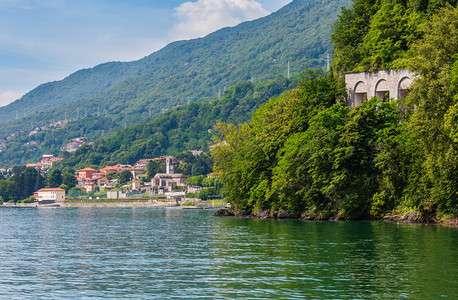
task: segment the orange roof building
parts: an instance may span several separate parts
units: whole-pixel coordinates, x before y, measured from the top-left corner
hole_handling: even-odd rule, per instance
[[[83,168],[85,169],[78,170],[76,171],[77,175],[77,177],[84,178],[91,178],[94,174],[98,173],[98,170],[90,168]]]

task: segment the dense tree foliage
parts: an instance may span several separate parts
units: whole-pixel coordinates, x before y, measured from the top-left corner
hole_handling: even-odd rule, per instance
[[[39,172],[34,168],[29,167],[22,171],[19,169],[12,177],[7,180],[0,180],[0,196],[3,201],[16,201],[25,199],[33,195],[34,192],[44,187],[45,185],[45,180]]]
[[[176,169],[176,173],[180,173],[189,176],[206,175],[212,172],[212,168],[213,164],[211,158],[207,153],[203,153],[199,155],[195,156],[189,151],[178,154],[176,157],[179,163]]]
[[[414,45],[416,55],[409,66],[419,75],[407,99],[407,103],[414,112],[408,126],[416,145],[416,154],[418,158],[415,171],[409,179],[416,184],[409,190],[408,197],[415,206],[433,209],[458,212],[458,141],[457,137],[458,101],[458,9],[448,6],[433,16],[431,21],[423,24],[421,28],[424,38]]]
[[[214,142],[220,145],[212,149],[215,168],[221,175],[228,201],[238,210],[250,214],[267,211],[273,214],[282,210],[297,215],[302,214],[314,218],[334,218],[356,219],[380,217],[398,210],[402,211],[415,210],[427,216],[438,213],[454,214],[458,213],[458,141],[457,137],[458,101],[458,9],[448,5],[419,26],[420,39],[411,44],[412,54],[406,62],[418,76],[408,97],[397,101],[385,102],[375,98],[351,109],[337,102],[344,93],[339,82],[330,75],[307,71],[298,89],[287,92],[263,105],[256,111],[251,122],[238,125],[220,123],[215,126]]]
[[[149,161],[146,167],[147,175],[147,179],[150,180],[158,173],[165,173],[166,171],[166,165],[165,161],[161,160],[159,160]]]
[[[77,180],[74,174],[70,173],[64,173],[62,176],[62,184],[66,186],[66,191],[67,191],[75,187],[77,183]]]
[[[59,188],[62,183],[63,183],[63,179],[61,171],[58,169],[55,169],[51,170],[47,177],[46,182],[47,187],[52,188]]]
[[[124,184],[132,180],[133,179],[132,174],[130,170],[124,170],[115,175],[119,180],[120,184]]]
[[[335,69],[339,72],[397,68],[406,66],[407,60],[413,56],[412,44],[422,36],[421,24],[428,20],[442,7],[448,4],[456,6],[457,0],[422,1],[416,0],[353,0],[354,4],[350,9],[343,8],[338,20],[334,25],[334,32],[331,38],[335,46],[334,63]]]

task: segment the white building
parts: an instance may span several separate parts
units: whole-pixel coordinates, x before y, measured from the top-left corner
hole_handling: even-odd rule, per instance
[[[41,189],[36,192],[39,203],[65,202],[65,191],[64,189],[56,188],[44,188],[42,189]]]

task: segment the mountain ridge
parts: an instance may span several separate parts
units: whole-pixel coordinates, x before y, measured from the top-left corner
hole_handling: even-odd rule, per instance
[[[221,79],[225,85],[230,85],[253,76],[257,76],[267,72],[276,72],[272,79],[282,70],[286,70],[286,60],[290,59],[292,63],[292,70],[298,72],[303,68],[306,60],[309,67],[324,66],[325,57],[318,57],[331,49],[329,39],[332,21],[326,25],[326,32],[321,36],[313,36],[308,48],[321,48],[305,60],[303,56],[308,52],[287,38],[292,35],[299,39],[305,30],[303,13],[309,10],[319,11],[331,7],[331,12],[336,15],[341,6],[349,5],[350,0],[335,0],[322,6],[322,1],[314,0],[295,0],[279,10],[265,17],[252,21],[244,22],[236,26],[223,28],[204,37],[185,41],[176,41],[153,53],[133,62],[110,62],[98,65],[92,68],[80,70],[62,80],[43,84],[28,93],[20,99],[4,107],[0,107],[0,122],[13,121],[17,114],[22,117],[25,108],[27,114],[54,109],[66,104],[86,100],[100,94],[98,99],[90,99],[92,101],[108,96],[104,93],[128,80],[143,80],[145,75],[149,77],[158,71],[163,73],[164,69],[159,63],[167,63],[170,69],[183,69],[183,56],[187,65],[195,63],[196,59],[194,51],[204,51],[209,45],[213,45],[213,49],[205,56],[218,55],[214,66],[219,69],[230,67],[237,70],[236,63],[244,63],[248,66],[238,66],[238,70],[246,70],[240,74],[222,74],[235,78],[230,82]],[[279,17],[283,17],[288,23],[286,27],[294,25],[296,30],[292,30],[279,38],[270,33],[273,29],[278,30],[283,26],[272,26],[272,22],[282,24]],[[276,66],[267,66],[266,62],[253,62],[254,58],[275,60]],[[171,72],[165,72],[164,76],[153,76],[156,83],[162,80],[171,79]],[[254,39],[261,44],[256,47],[245,47],[246,40]],[[238,59],[234,60],[230,55],[235,48],[241,52]],[[289,42],[298,49],[282,49]],[[273,47],[277,47],[275,53],[267,53]],[[92,77],[81,77],[86,73],[92,73]],[[207,77],[217,74],[219,72],[209,72]],[[261,28],[267,32],[260,32],[253,28]],[[200,59],[198,63],[203,63],[207,59]],[[216,94],[216,88],[212,87],[212,93]],[[254,69],[250,72],[246,71],[249,67]],[[55,114],[52,118],[58,118]],[[280,60],[282,65],[278,66]]]
[[[97,116],[97,121],[106,126],[82,132],[78,130],[66,139],[77,137],[80,133],[92,140],[113,133],[122,128],[148,121],[161,113],[164,109],[201,99],[213,99],[224,93],[225,89],[239,82],[265,80],[287,75],[287,63],[291,61],[291,73],[298,73],[305,67],[324,67],[326,60],[326,53],[330,53],[332,48],[330,38],[333,23],[342,6],[348,6],[351,0],[336,0],[325,2],[318,0],[295,0],[280,10],[265,17],[231,27],[221,29],[204,37],[187,41],[176,41],[153,53],[135,62],[102,64],[87,70],[81,70],[69,76],[66,80],[77,80],[79,75],[92,72],[96,73],[103,68],[115,67],[111,72],[117,76],[105,76],[83,79],[92,83],[92,95],[80,98],[70,93],[60,91],[54,95],[57,101],[62,100],[60,105],[42,112],[34,112],[21,119],[2,123],[0,130],[0,140],[15,132],[32,130],[40,126],[46,126],[54,121],[67,119],[72,121],[74,127],[86,127],[84,116]],[[0,107],[0,117],[7,115],[11,120],[17,113],[9,111],[6,115]],[[56,153],[59,149],[37,146],[44,151]],[[69,86],[67,90],[77,92],[78,85]],[[95,87],[102,89],[95,94]],[[33,111],[33,105],[26,110]],[[61,147],[65,141],[60,141]],[[103,89],[104,84],[109,88]]]

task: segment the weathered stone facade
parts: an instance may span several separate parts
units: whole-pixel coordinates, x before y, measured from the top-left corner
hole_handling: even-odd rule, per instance
[[[346,87],[347,91],[347,106],[353,106],[358,105],[371,98],[376,96],[387,101],[390,99],[397,99],[404,98],[407,94],[410,86],[415,76],[413,73],[405,69],[400,70],[381,70],[373,72],[349,73],[345,74]]]

